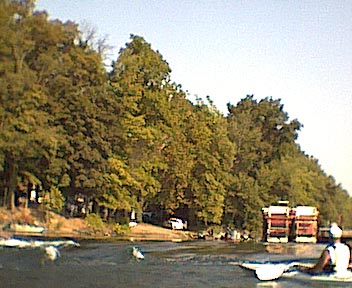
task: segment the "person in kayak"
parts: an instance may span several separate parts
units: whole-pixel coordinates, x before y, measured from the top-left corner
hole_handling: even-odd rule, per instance
[[[305,268],[301,269],[301,270],[310,274],[327,273],[335,273],[342,274],[347,272],[351,258],[351,254],[349,246],[341,242],[342,230],[336,223],[332,223],[329,230],[329,235],[331,243],[325,248],[315,266],[311,268]]]

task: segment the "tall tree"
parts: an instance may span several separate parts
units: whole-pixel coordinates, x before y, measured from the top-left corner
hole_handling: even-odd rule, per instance
[[[201,102],[195,107],[192,120],[188,125],[187,136],[188,140],[193,144],[193,150],[190,152],[195,155],[194,166],[192,170],[192,175],[187,190],[187,196],[190,202],[190,207],[195,215],[198,222],[206,226],[211,223],[216,224],[220,224],[223,219],[226,190],[232,182],[230,173],[232,166],[235,146],[229,141],[226,121],[220,113],[212,107],[212,103],[210,97],[207,98],[210,105],[208,106]]]
[[[31,52],[35,49],[35,42],[32,38],[33,20],[31,0],[26,2],[6,1],[1,1],[0,34],[0,58],[0,115],[1,119],[0,138],[0,149],[3,160],[5,201],[12,210],[14,206],[14,193],[21,177],[31,175],[32,180],[36,178],[32,173],[37,159],[50,159],[55,152],[57,139],[56,129],[48,125],[51,117],[43,108],[47,100],[46,95],[41,92],[36,81],[36,75],[28,64]]]
[[[194,166],[196,156],[190,152],[194,150],[194,144],[188,140],[187,131],[189,123],[192,123],[193,105],[186,99],[186,95],[179,85],[174,84],[165,88],[168,92],[168,115],[164,116],[168,127],[164,134],[162,146],[160,148],[160,152],[163,156],[166,167],[160,171],[159,179],[162,184],[161,192],[157,196],[154,204],[158,207],[166,211],[166,213],[172,215],[177,212],[187,219],[189,217],[187,210],[190,205],[190,200],[186,196],[186,189],[192,177],[192,170]]]
[[[50,82],[45,83],[45,89],[50,96],[46,109],[55,117],[54,125],[63,128],[67,142],[65,146],[61,147],[60,156],[67,161],[68,169],[67,174],[71,180],[68,192],[72,194],[79,192],[93,198],[99,195],[104,183],[104,174],[108,168],[107,160],[111,151],[111,147],[107,140],[106,132],[107,130],[105,114],[105,104],[109,102],[106,88],[107,82],[106,73],[103,66],[101,55],[95,51],[84,41],[80,41],[80,33],[76,25],[69,23],[58,25],[66,37],[65,41],[57,44],[61,49],[58,59],[60,63],[50,74]]]
[[[117,60],[114,64],[110,77],[111,85],[118,101],[119,119],[120,132],[115,154],[122,160],[127,160],[132,175],[136,181],[140,183],[139,189],[135,189],[131,192],[138,200],[140,210],[144,207],[148,197],[154,197],[160,190],[160,183],[158,180],[158,170],[164,165],[161,160],[162,158],[159,150],[163,142],[163,115],[165,107],[167,104],[167,96],[164,91],[163,86],[168,80],[170,69],[167,63],[162,58],[161,54],[152,50],[150,45],[141,37],[131,35],[131,42],[126,45],[126,48],[122,49]]]
[[[301,125],[298,121],[294,120],[289,123],[287,114],[283,110],[283,105],[280,104],[280,100],[273,100],[270,98],[263,99],[258,103],[252,96],[248,96],[237,104],[237,106],[228,105],[229,110],[229,114],[227,118],[229,123],[229,139],[237,145],[237,152],[234,159],[233,173],[237,179],[233,184],[231,191],[228,195],[227,203],[231,203],[235,207],[236,218],[243,221],[238,225],[249,225],[251,219],[260,219],[260,208],[275,198],[272,194],[272,189],[277,189],[285,191],[285,186],[278,187],[274,185],[272,177],[268,178],[266,176],[271,173],[270,164],[274,161],[279,161],[287,153],[289,145],[293,145]],[[260,221],[254,221],[251,226],[258,229],[260,226]],[[276,195],[278,201],[283,195]]]

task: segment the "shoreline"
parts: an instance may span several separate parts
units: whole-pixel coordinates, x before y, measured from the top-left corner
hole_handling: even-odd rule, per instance
[[[52,239],[53,238],[71,238],[79,240],[119,241],[169,241],[176,242],[189,241],[194,239],[194,233],[190,231],[172,230],[172,229],[144,223],[138,223],[135,227],[131,227],[127,233],[116,234],[111,225],[106,224],[102,229],[96,230],[89,226],[84,218],[67,218],[54,212],[50,212],[50,223],[44,222],[43,215],[40,214],[41,211],[28,208],[18,208],[12,212],[4,208],[0,208],[0,237],[6,238],[13,237],[36,237]],[[15,223],[26,225],[33,225],[46,228],[43,233],[34,232],[11,231],[10,225]]]
[[[194,233],[187,231],[175,231],[160,227],[156,226],[156,229],[165,229],[165,233],[161,234],[157,232],[135,232],[132,230],[131,232],[121,235],[102,235],[104,236],[99,235],[87,234],[83,235],[80,233],[62,233],[58,232],[40,233],[27,233],[12,231],[0,231],[0,238],[26,238],[53,239],[61,238],[74,239],[80,241],[90,240],[95,241],[123,241],[140,242],[147,241],[170,242],[179,242],[195,240],[192,235]],[[145,226],[145,224],[141,222],[140,226]]]

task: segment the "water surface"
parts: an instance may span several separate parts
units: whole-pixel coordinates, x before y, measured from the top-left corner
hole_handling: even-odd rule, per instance
[[[291,244],[265,245],[261,243],[238,243],[219,241],[200,241],[176,243],[168,242],[108,242],[82,241],[80,247],[61,248],[61,257],[54,262],[44,260],[44,251],[38,248],[34,249],[0,248],[0,287],[32,288],[51,287],[79,288],[96,287],[108,288],[117,287],[166,287],[170,288],[177,287],[225,287],[322,287],[320,283],[298,283],[291,280],[281,280],[270,282],[262,282],[256,279],[253,272],[242,269],[238,264],[244,260],[268,261],[288,261],[292,259],[304,259],[308,261],[314,261],[319,255],[324,246],[313,244]],[[145,255],[145,260],[137,260],[132,255],[132,249],[134,245],[139,246]],[[324,287],[338,287],[335,285],[326,285]]]

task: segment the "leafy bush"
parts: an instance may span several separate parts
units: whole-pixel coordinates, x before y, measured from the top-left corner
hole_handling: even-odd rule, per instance
[[[130,232],[130,228],[128,224],[123,224],[117,223],[115,226],[115,233],[118,235],[122,235],[126,234]]]
[[[94,213],[91,213],[90,215],[89,213],[85,219],[86,222],[88,227],[93,230],[94,233],[104,230],[105,226],[103,221],[100,217],[100,216]]]
[[[60,190],[56,187],[52,186],[50,189],[50,191],[46,191],[45,190],[42,204],[48,209],[50,209],[54,210],[58,212],[61,212],[65,204],[65,199],[63,195]]]

